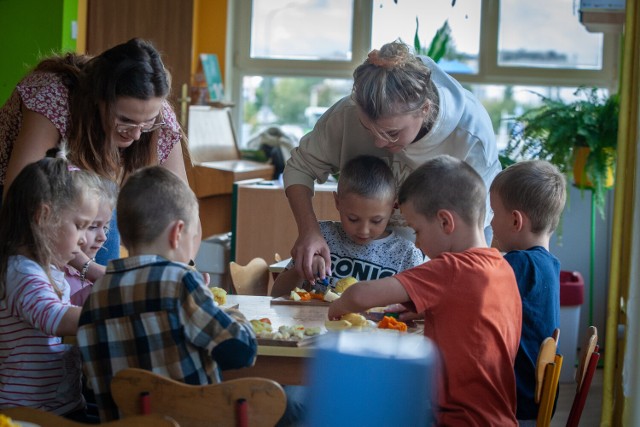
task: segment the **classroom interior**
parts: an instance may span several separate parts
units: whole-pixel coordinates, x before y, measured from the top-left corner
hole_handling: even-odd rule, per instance
[[[244,264],[259,256],[274,264],[276,254],[286,258],[295,237],[295,226],[283,190],[273,176],[274,168],[254,159],[242,158],[250,138],[257,132],[246,130],[247,83],[252,76],[295,76],[349,80],[350,74],[369,49],[377,47],[369,35],[373,30],[369,17],[379,8],[408,3],[418,10],[423,2],[362,0],[342,1],[352,9],[352,49],[350,60],[333,62],[317,61],[300,68],[291,61],[279,61],[268,56],[252,57],[251,37],[276,41],[279,33],[273,29],[257,35],[251,33],[251,17],[261,2],[257,0],[5,0],[0,3],[0,25],[3,29],[3,65],[0,70],[0,102],[4,102],[21,76],[46,53],[63,50],[96,53],[132,37],[148,38],[159,48],[172,75],[171,100],[187,132],[191,162],[188,166],[190,184],[199,199],[204,236],[199,266],[213,258],[209,272],[222,283],[228,280],[228,261]],[[573,335],[579,348],[589,325],[598,326],[601,359],[581,425],[640,425],[639,321],[637,312],[640,274],[633,261],[640,255],[640,244],[636,228],[640,221],[637,167],[640,134],[640,6],[636,0],[617,2],[580,1],[589,12],[582,17],[576,11],[574,18],[593,34],[601,35],[601,70],[590,71],[578,68],[569,71],[547,70],[537,72],[497,66],[497,51],[486,47],[498,45],[498,31],[500,15],[494,11],[514,3],[506,0],[475,0],[478,10],[482,12],[479,53],[496,62],[480,63],[475,73],[454,74],[464,85],[523,85],[545,87],[591,85],[621,94],[620,126],[615,187],[607,193],[603,213],[595,215],[590,196],[571,186],[560,235],[554,237],[551,250],[561,261],[563,270],[580,271],[584,284],[584,302],[578,307],[570,307],[564,312],[578,315],[574,331],[563,331],[564,338]],[[224,96],[216,102],[201,101],[206,86],[202,54],[216,54]],[[334,186],[318,187],[313,203],[320,219],[337,219],[331,195]],[[558,412],[551,425],[564,425],[564,406],[572,397],[569,387],[561,387]],[[268,17],[272,26],[282,25],[283,11],[292,6],[283,1],[280,9],[272,9]],[[462,1],[442,3],[451,9],[467,7]],[[556,4],[543,2],[547,14],[554,15]],[[574,364],[565,356],[565,369]],[[318,4],[335,5],[334,0]],[[406,25],[414,29],[413,20]]]

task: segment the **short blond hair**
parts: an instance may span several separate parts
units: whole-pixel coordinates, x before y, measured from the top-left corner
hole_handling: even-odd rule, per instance
[[[508,210],[518,210],[524,212],[531,222],[531,229],[532,233],[554,232],[558,225],[566,200],[566,179],[556,166],[544,160],[530,160],[515,163],[499,173],[494,179],[490,187],[490,191],[495,193],[500,199],[504,207]]]

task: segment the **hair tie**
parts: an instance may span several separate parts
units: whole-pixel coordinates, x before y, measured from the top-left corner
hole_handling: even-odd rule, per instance
[[[57,152],[55,154],[55,158],[58,159],[62,159],[68,162],[67,153],[67,145],[68,143],[66,139],[63,139],[61,142]],[[76,171],[80,171],[81,169],[73,164],[69,163],[67,167],[68,171],[71,172]]]
[[[68,161],[65,151],[62,149],[60,149],[56,152],[55,157],[57,159],[62,159],[66,161]],[[69,162],[67,168],[69,172],[78,171],[82,170],[80,168],[70,163]]]
[[[382,68],[388,69],[392,69],[404,63],[402,58],[398,57],[392,58],[384,58],[380,56],[380,51],[374,48],[368,55],[368,59],[369,63]]]

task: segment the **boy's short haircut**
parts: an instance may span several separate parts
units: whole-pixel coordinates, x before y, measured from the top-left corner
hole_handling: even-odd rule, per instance
[[[427,161],[411,173],[401,185],[398,198],[400,205],[411,201],[415,210],[429,219],[433,219],[439,210],[443,209],[455,212],[466,224],[483,228],[485,216],[487,191],[482,178],[473,168],[463,161],[448,155],[440,155]]]
[[[388,199],[395,200],[396,194],[395,180],[392,171],[385,161],[377,157],[368,155],[362,155],[354,158],[347,162],[341,171],[338,181],[337,192],[339,196],[351,193],[370,199]]]
[[[526,214],[531,223],[531,229],[532,233],[552,232],[556,229],[565,205],[566,197],[566,179],[556,166],[544,160],[531,160],[516,163],[503,170],[493,180],[490,191],[498,195],[504,207],[508,210],[518,210]]]
[[[158,166],[151,166],[140,169],[129,177],[119,193],[117,204],[118,228],[120,232],[123,244],[127,247],[154,242],[163,233],[171,222],[182,219],[188,226],[192,219],[193,212],[198,209],[198,203],[195,195],[186,183],[172,172],[165,168]]]

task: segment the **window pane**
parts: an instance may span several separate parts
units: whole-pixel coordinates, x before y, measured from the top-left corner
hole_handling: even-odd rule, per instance
[[[259,58],[301,60],[325,60],[350,61],[352,53],[353,0],[253,0],[251,32],[251,58]]]
[[[418,34],[421,46],[428,49],[431,42],[437,31],[447,21],[451,31],[451,39],[448,52],[439,63],[446,71],[460,73],[477,73],[480,35],[481,5],[481,0],[457,0],[452,7],[452,0],[400,0],[396,3],[392,0],[374,0],[372,23],[372,46],[377,49],[384,44],[395,40],[399,38],[410,46],[414,46],[414,37],[416,30],[416,18],[418,18],[419,26]]]
[[[351,93],[352,85],[352,80],[319,78],[248,76],[243,80],[243,125],[241,135],[241,140],[243,145],[258,133],[270,126],[277,126],[295,138],[296,142],[315,125],[321,114],[341,98]]]
[[[573,8],[578,6],[576,0],[538,0],[534,2],[518,0],[501,0],[499,34],[499,66],[518,66],[542,68],[564,68],[593,69],[598,70],[602,68],[602,51],[603,35],[588,32],[580,22],[578,12]]]

